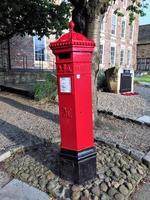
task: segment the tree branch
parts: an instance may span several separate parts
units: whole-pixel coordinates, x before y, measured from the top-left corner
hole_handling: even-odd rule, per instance
[[[82,7],[80,6],[84,7],[87,2],[87,0],[69,0],[73,5],[75,7]]]

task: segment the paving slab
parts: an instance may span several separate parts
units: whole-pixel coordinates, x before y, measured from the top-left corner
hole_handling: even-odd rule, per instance
[[[50,199],[48,195],[45,193],[23,182],[16,179],[14,179],[5,186],[1,189],[0,190],[0,199],[3,200],[48,200]]]
[[[145,182],[142,186],[141,186],[139,190],[137,190],[133,196],[132,195],[131,200],[150,200],[150,174],[146,177]]]
[[[1,188],[5,185],[10,181],[10,176],[5,172],[1,170],[0,171],[0,188]]]
[[[139,121],[145,123],[150,124],[150,116],[146,115],[143,116],[137,119]]]
[[[150,87],[150,83],[144,82],[140,82],[140,85],[147,87]]]
[[[142,185],[144,186],[140,189],[142,190],[139,190],[136,194],[134,198],[134,200],[150,200],[150,183],[148,184]]]

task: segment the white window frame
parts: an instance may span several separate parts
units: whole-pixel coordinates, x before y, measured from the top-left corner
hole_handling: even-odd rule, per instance
[[[105,30],[105,24],[104,17],[103,19],[100,23],[100,33],[103,33]]]
[[[118,5],[118,1],[120,0],[116,0],[115,3],[117,5]]]
[[[101,41],[100,46],[102,45],[102,62],[99,64],[102,65],[104,64],[104,42],[102,42]],[[99,51],[99,53],[100,53],[100,52]]]
[[[46,46],[47,48],[46,41],[46,36],[42,36],[44,37],[44,49],[45,47],[44,52],[44,58],[46,58],[42,61],[43,60],[36,60],[35,51],[35,36],[33,36],[33,44],[34,58],[34,62],[39,62],[37,63],[41,62],[45,62],[47,59],[47,50]]]
[[[127,51],[127,67],[130,67],[132,62],[132,49],[130,47]],[[130,58],[129,56],[128,52],[129,53],[130,51]]]
[[[110,49],[110,62],[111,66],[115,66],[116,62],[116,44],[111,44]],[[114,48],[114,62],[112,64],[112,58],[111,49]]]
[[[120,55],[120,65],[123,66],[124,66],[125,62],[125,48],[121,48]],[[123,58],[122,55],[122,51],[123,53]]]
[[[121,38],[123,38],[124,40],[126,33],[126,18],[124,16],[121,21]],[[123,30],[123,26],[122,25],[124,21],[124,33]]]
[[[111,19],[111,35],[114,35],[112,36],[116,35],[117,23],[117,16],[116,15],[112,13]],[[112,30],[113,25],[115,27],[114,32],[115,33],[112,33],[113,29]],[[112,23],[113,21],[113,17],[115,17],[115,24]]]
[[[133,40],[134,30],[134,23],[133,21],[132,28],[132,34],[130,33],[130,29],[129,32],[129,40],[132,41]],[[130,27],[129,26],[129,28],[130,28]]]

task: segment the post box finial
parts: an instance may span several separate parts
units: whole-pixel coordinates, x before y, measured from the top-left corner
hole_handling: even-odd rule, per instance
[[[71,31],[75,30],[74,29],[75,23],[72,21],[71,20],[69,24],[70,30]]]

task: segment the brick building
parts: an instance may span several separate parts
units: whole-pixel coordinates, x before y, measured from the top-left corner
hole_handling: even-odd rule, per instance
[[[116,0],[115,4],[109,8],[101,25],[100,42],[100,68],[106,69],[113,66],[132,67],[136,68],[136,48],[138,36],[138,20],[135,20],[132,26],[129,26],[129,19],[127,11],[124,11],[129,4],[130,0]],[[27,36],[23,38],[19,37],[15,37],[10,40],[10,50],[11,64],[12,68],[18,68],[47,69],[51,69],[55,68],[55,60],[54,56],[48,47],[49,43],[55,38],[51,35],[49,39],[44,37],[39,41],[37,36],[33,37]],[[4,67],[4,65],[8,65],[7,54],[5,57],[4,51],[7,47],[7,43],[0,46],[0,51],[4,54],[3,56],[1,52],[0,61],[0,67]],[[124,17],[121,17],[114,15],[114,12],[119,6],[124,14]]]
[[[146,25],[143,25],[139,26],[139,34],[137,48],[137,70],[140,71],[150,71],[150,24]]]
[[[55,67],[55,60],[54,56],[50,50],[48,46],[49,46],[50,41],[54,39],[51,35],[50,38],[46,38],[45,36],[40,40],[39,41],[38,36],[33,36],[35,37],[29,36],[28,35],[24,37],[14,37],[9,41],[10,47],[10,52],[11,68],[14,69],[54,69]],[[6,42],[0,45],[0,68],[8,68],[8,48],[7,42]]]
[[[103,22],[101,25],[100,44],[100,68],[102,68],[106,69],[113,66],[124,67],[128,68],[131,67],[136,68],[136,48],[138,37],[138,19],[136,19],[130,27],[129,22],[129,18],[128,13],[126,9],[130,2],[129,0],[117,0],[115,4],[111,7],[110,7],[105,15]],[[122,17],[114,15],[114,12],[118,7],[121,8],[121,12],[124,13],[124,17]]]

